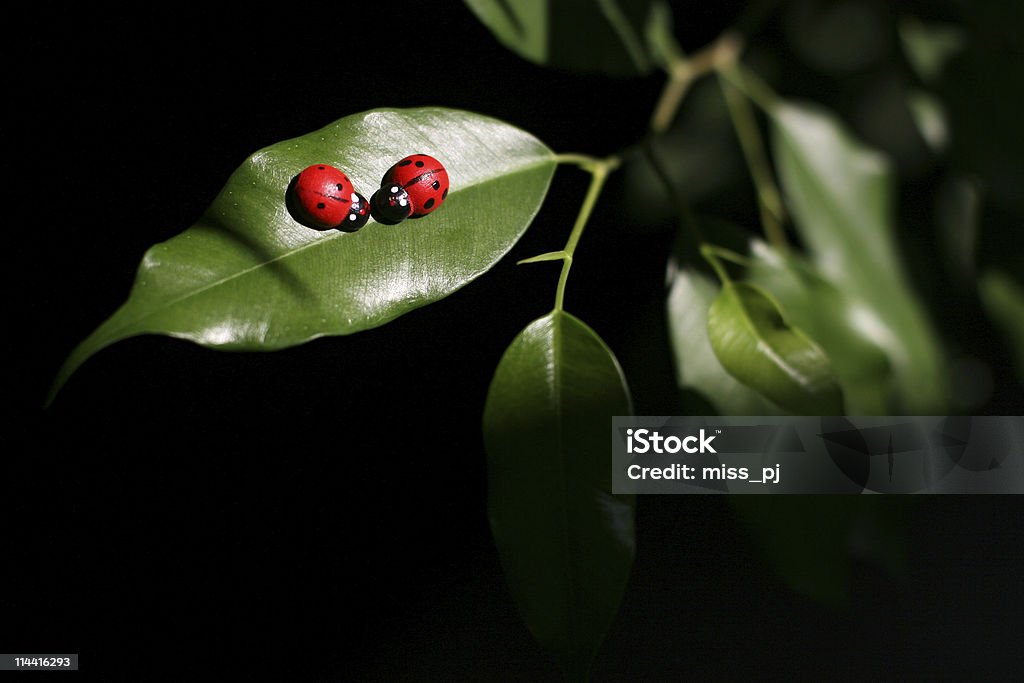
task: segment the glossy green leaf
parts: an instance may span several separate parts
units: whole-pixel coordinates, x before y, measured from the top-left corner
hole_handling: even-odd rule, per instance
[[[888,355],[892,366],[898,411],[913,414],[941,414],[948,400],[944,363],[937,339],[920,301],[907,280],[897,248],[892,220],[892,171],[885,157],[855,140],[833,116],[817,108],[780,102],[770,108],[774,132],[774,155],[789,210],[818,270],[849,297],[858,327],[870,334],[870,339]]]
[[[979,292],[987,314],[1003,333],[1013,351],[1019,377],[1024,381],[1024,289],[1008,275],[998,270],[990,270],[983,273],[979,281]]]
[[[616,76],[633,76],[648,73],[653,67],[657,51],[664,48],[664,30],[658,30],[656,23],[671,21],[670,13],[662,1],[646,0],[464,0],[471,10],[505,46],[534,63],[559,68],[584,72],[596,72]]]
[[[746,273],[748,279],[770,293],[779,303],[788,321],[802,330],[822,347],[830,360],[843,391],[845,408],[849,415],[887,415],[890,365],[887,355],[871,338],[870,330],[863,327],[857,316],[855,304],[838,288],[823,278],[811,264],[791,251],[783,255],[759,239],[751,242],[752,262]]]
[[[667,301],[668,328],[675,365],[678,387],[698,392],[710,402],[719,415],[772,415],[780,413],[780,409],[753,389],[738,381],[723,368],[712,348],[707,325],[709,308],[719,291],[719,285],[711,278],[689,267],[670,270],[671,285]]]
[[[571,681],[583,679],[613,619],[623,595],[634,554],[634,510],[632,498],[611,494],[610,417],[632,414],[629,393],[619,365],[610,350],[590,328],[571,315],[555,311],[526,327],[508,347],[497,368],[487,398],[483,421],[489,480],[489,518],[510,590],[531,633],[555,657]]]
[[[829,360],[824,351],[801,331],[785,321],[776,303],[759,288],[750,283],[726,283],[711,305],[708,315],[708,333],[712,348],[723,367],[732,375],[790,412],[800,415],[835,415],[843,413],[843,397]]]
[[[521,237],[542,204],[556,164],[553,153],[533,136],[503,122],[469,112],[438,108],[382,109],[349,116],[304,136],[278,143],[252,154],[235,172],[198,223],[172,239],[151,248],[144,256],[128,301],[72,352],[56,379],[54,393],[82,362],[105,346],[131,336],[148,333],[165,334],[228,350],[272,350],[299,344],[323,335],[343,335],[379,326],[411,310],[447,296],[492,267]],[[450,174],[450,193],[444,205],[426,217],[389,227],[371,222],[357,233],[312,230],[297,223],[286,209],[286,191],[293,176],[312,163],[327,163],[345,170],[358,190],[368,197],[378,187],[382,174],[397,160],[413,152],[429,153],[443,162]]]

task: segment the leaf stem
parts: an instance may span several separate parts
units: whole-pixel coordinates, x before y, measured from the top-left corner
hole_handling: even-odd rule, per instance
[[[738,61],[731,64],[725,65],[718,69],[718,74],[745,95],[768,115],[772,114],[777,107],[779,96],[753,71]]]
[[[688,58],[674,40],[664,57],[665,61],[664,67],[668,78],[653,112],[650,124],[651,132],[662,133],[668,129],[675,118],[679,107],[694,81],[715,70],[736,62],[742,49],[742,39],[736,32],[725,32],[715,41]]]
[[[582,154],[568,153],[555,155],[556,163],[574,165],[591,174],[591,181],[565,247],[559,251],[549,252],[518,261],[517,265],[531,263],[562,260],[562,268],[556,290],[554,311],[559,312],[564,311],[564,295],[569,272],[571,268],[574,253],[587,222],[599,197],[607,176],[621,165],[621,157],[614,155],[601,159]]]
[[[754,263],[751,259],[743,255],[729,249],[716,245],[705,243],[703,248],[720,258],[744,267],[749,267]]]
[[[756,118],[747,98],[724,74],[735,70],[735,66],[719,69],[719,81],[735,132],[740,143],[756,192],[762,225],[766,236],[771,244],[781,251],[785,251],[788,246],[782,224],[786,220],[780,193],[774,180]]]
[[[556,291],[554,311],[559,312],[564,311],[564,297],[566,285],[575,250],[609,173],[616,169],[620,164],[620,159],[615,156],[600,160],[580,155],[559,155],[562,156],[583,159],[585,163],[579,163],[581,168],[591,173],[591,181],[574,225],[564,248],[561,253],[562,267]]]
[[[702,244],[700,248],[701,254],[714,270],[723,284],[727,286],[732,284],[732,280],[727,271],[718,259],[721,255],[719,251],[721,248],[708,244]]]
[[[596,166],[605,162],[605,160],[587,155],[575,153],[555,154],[555,160],[557,164],[575,165],[584,170],[590,171]],[[616,159],[616,167],[618,164],[617,157],[610,157]]]

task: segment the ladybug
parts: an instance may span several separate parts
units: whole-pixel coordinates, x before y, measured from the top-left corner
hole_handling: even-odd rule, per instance
[[[305,169],[293,180],[290,195],[294,203],[294,213],[301,223],[315,229],[326,229],[335,228],[349,232],[355,232],[366,224],[370,216],[368,201],[354,190],[352,183],[344,172],[328,164],[315,164]]]
[[[390,225],[396,224],[407,218],[419,218],[428,214],[437,209],[447,197],[449,186],[448,173],[442,164],[432,156],[421,154],[414,154],[404,158],[392,166],[382,177],[380,189],[371,196],[371,212],[378,222]]]

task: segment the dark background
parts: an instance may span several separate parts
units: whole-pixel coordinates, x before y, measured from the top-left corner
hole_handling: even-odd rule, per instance
[[[79,7],[22,12],[6,21],[8,191],[6,376],[0,514],[0,652],[79,652],[83,668],[105,680],[183,678],[202,673],[269,673],[286,680],[557,680],[557,670],[522,627],[503,581],[485,519],[485,479],[479,421],[490,375],[513,335],[551,306],[558,266],[514,267],[515,260],[563,246],[587,180],[572,169],[559,170],[546,205],[528,234],[494,270],[449,298],[372,331],[267,354],[226,354],[160,336],[126,340],[92,358],[75,374],[49,411],[40,409],[49,383],[66,354],[125,299],[144,250],[191,225],[242,160],[257,149],[372,107],[443,105],[494,115],[530,131],[557,150],[603,155],[627,148],[643,135],[663,77],[618,81],[542,69],[508,52],[458,3],[417,3],[391,11],[338,4],[332,7],[293,4],[271,13],[236,7],[197,10],[164,6],[125,13]],[[766,569],[720,497],[647,497],[638,501],[638,558],[622,610],[594,667],[599,680],[667,680],[695,674],[715,679],[779,675],[893,679],[986,677],[1021,667],[1022,543],[1020,497],[923,498],[910,519],[911,570],[897,580],[868,565],[855,567],[850,609],[827,609],[793,594]],[[623,363],[640,414],[683,411],[675,392],[662,315],[664,261],[674,238],[671,221],[643,223],[620,174],[613,177],[580,246],[566,306],[600,333]],[[975,297],[929,269],[931,198],[945,167],[906,163],[901,205],[918,282],[955,356],[982,358],[991,368],[994,388],[977,413],[1021,414],[1020,387],[1006,368],[1008,353],[978,311]],[[871,73],[842,79],[817,74],[788,51],[785,29],[771,16],[755,33],[762,50],[779,53],[779,91],[812,97],[843,110]],[[678,9],[678,38],[695,50],[733,22],[745,3]],[[1012,33],[1000,15],[969,15],[955,5],[902,3],[883,10],[967,21],[990,51]],[[972,90],[971,108],[954,89],[955,111],[1016,108],[1001,95],[1007,82],[966,59],[959,84]],[[755,223],[756,211],[744,176],[738,175],[704,198],[698,208]],[[986,212],[990,258],[1020,253],[1013,197]],[[984,174],[977,150],[1000,150],[1005,130],[973,124],[979,138],[957,142],[950,162]]]

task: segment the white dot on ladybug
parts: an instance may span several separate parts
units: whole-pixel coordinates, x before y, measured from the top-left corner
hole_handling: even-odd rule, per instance
[[[353,192],[350,197],[351,201],[356,202],[358,201],[357,194]]]
[[[398,186],[393,186],[392,188],[391,186],[390,192],[394,193],[398,192],[399,188]]]
[[[354,221],[357,220],[357,216],[354,214],[350,214],[348,218],[350,221]]]
[[[407,204],[407,200],[405,199],[401,199],[398,203],[402,206],[406,206]]]

